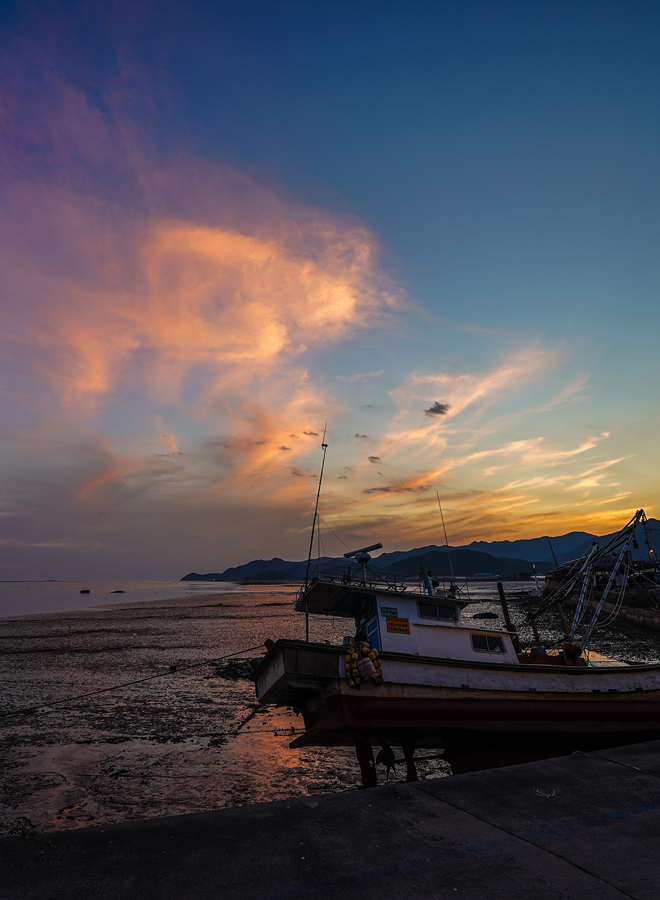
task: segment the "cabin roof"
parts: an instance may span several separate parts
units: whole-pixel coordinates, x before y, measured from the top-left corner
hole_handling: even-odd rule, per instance
[[[301,591],[295,606],[296,611],[307,611],[312,614],[330,615],[350,618],[354,618],[366,598],[375,596],[376,590],[367,586],[353,585],[344,585],[340,583],[315,579],[308,588]]]
[[[384,584],[373,583],[363,584],[346,584],[321,578],[313,580],[309,588],[301,590],[295,605],[297,611],[307,611],[312,614],[328,615],[352,618],[358,613],[365,599],[379,595],[385,595],[398,603],[406,600],[436,602],[444,602],[455,605],[460,609],[467,605],[466,601],[452,597],[432,596],[416,591],[401,591]]]

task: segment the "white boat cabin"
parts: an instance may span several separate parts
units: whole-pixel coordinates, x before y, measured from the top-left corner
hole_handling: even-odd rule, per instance
[[[318,580],[300,600],[296,608],[311,613],[355,618],[357,638],[368,642],[373,649],[421,656],[509,664],[519,664],[510,634],[502,628],[486,627],[462,620],[462,611],[468,602],[443,594],[430,595],[416,592],[403,592],[356,585],[342,586]]]
[[[508,663],[519,663],[509,633],[498,628],[485,628],[462,621],[462,610],[466,603],[451,597],[376,593],[372,598],[365,598],[364,605],[356,617],[357,633],[364,636],[373,649],[433,657]]]

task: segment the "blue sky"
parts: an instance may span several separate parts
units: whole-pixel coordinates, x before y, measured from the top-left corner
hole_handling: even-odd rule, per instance
[[[330,445],[322,515],[349,543],[383,539],[388,551],[441,540],[433,507],[436,489],[444,498],[452,541],[515,538],[572,530],[611,531],[640,505],[657,516],[658,122],[658,7],[649,3],[195,3],[3,4],[3,199],[1,267],[7,329],[2,350],[2,546],[5,577],[177,577],[189,570],[215,570],[259,556],[303,557],[320,457],[317,435],[327,420]]]

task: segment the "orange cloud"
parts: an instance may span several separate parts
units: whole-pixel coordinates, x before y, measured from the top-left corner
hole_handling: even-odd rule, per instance
[[[228,388],[239,392],[278,371],[290,371],[294,360],[308,349],[335,344],[363,328],[388,323],[391,311],[403,302],[403,293],[380,270],[380,249],[374,236],[360,222],[295,202],[281,191],[230,169],[190,158],[159,160],[148,133],[139,130],[121,106],[125,91],[117,90],[104,98],[110,112],[99,110],[83,92],[59,80],[54,66],[38,70],[16,58],[0,97],[1,161],[4,176],[1,263],[8,301],[4,324],[6,339],[24,362],[29,356],[33,374],[70,405],[95,405],[123,388],[138,385],[156,398],[175,399],[187,377],[198,379],[198,399],[207,401]],[[27,82],[34,83],[28,102],[23,93]]]
[[[78,499],[82,500],[86,499],[89,495],[99,488],[112,483],[117,480],[135,471],[141,467],[141,462],[131,461],[127,461],[123,464],[119,463],[93,477],[82,486],[78,492]]]
[[[312,353],[358,335],[362,329],[391,325],[393,312],[405,302],[404,293],[381,271],[378,241],[359,221],[303,205],[241,173],[188,157],[158,162],[149,139],[121,112],[119,94],[106,98],[111,113],[99,111],[81,91],[59,81],[52,67],[27,105],[22,103],[20,76],[0,97],[3,152],[0,161],[5,177],[0,228],[0,266],[8,299],[2,349],[13,364],[24,408],[32,411],[34,432],[94,432],[105,445],[74,495],[84,500],[119,485],[136,492],[152,475],[163,481],[148,423],[171,453],[189,452],[178,464],[193,492],[208,490],[209,481],[225,490],[249,490],[267,484],[269,493],[305,497],[310,487],[296,472],[311,474],[300,459],[311,446],[305,431],[317,431],[336,405],[326,389],[317,387],[304,362]],[[194,461],[186,431],[209,450]],[[106,409],[121,409],[130,422],[108,424]]]
[[[393,292],[375,290],[375,251],[364,231],[318,222],[319,241],[313,257],[306,257],[293,238],[298,226],[292,213],[289,235],[274,237],[236,233],[223,228],[161,219],[133,229],[133,243],[119,284],[115,273],[97,272],[91,284],[74,273],[65,278],[55,271],[47,280],[28,261],[13,283],[27,301],[20,316],[13,316],[13,339],[45,350],[40,366],[69,403],[98,398],[120,387],[123,379],[141,377],[156,394],[173,398],[187,374],[196,367],[206,368],[206,392],[211,396],[229,383],[246,385],[280,367],[290,368],[295,357],[311,346],[335,343],[362,326],[384,320],[395,302]],[[87,235],[102,228],[100,222],[84,220],[69,239],[80,253],[80,231]],[[148,355],[148,371],[142,360]]]

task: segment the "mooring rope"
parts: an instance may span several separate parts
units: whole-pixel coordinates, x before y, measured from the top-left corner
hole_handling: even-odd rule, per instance
[[[253,647],[247,648],[219,657],[183,666],[171,667],[169,671],[156,674],[118,684],[113,686],[58,700],[50,701],[33,706],[0,713],[0,719],[4,719],[24,715],[30,715],[40,712],[47,713],[56,711],[48,708],[81,700],[104,693],[108,693],[156,679],[175,675],[181,672],[219,662],[246,653],[263,648],[263,643]]]

